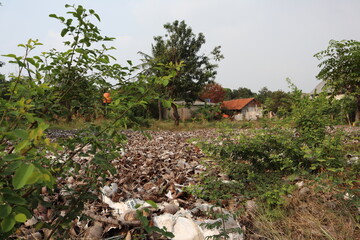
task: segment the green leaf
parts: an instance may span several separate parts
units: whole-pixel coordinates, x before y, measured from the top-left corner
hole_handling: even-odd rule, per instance
[[[172,101],[162,100],[162,105],[163,103],[164,108],[171,108],[171,102]]]
[[[19,205],[25,205],[27,203],[25,199],[16,194],[4,194],[4,198],[6,202]]]
[[[16,145],[15,150],[17,152],[19,152],[31,143],[30,142],[29,140],[25,140],[21,142]]]
[[[62,28],[61,35],[63,37],[67,34],[68,30],[68,28],[64,28],[63,30]]]
[[[3,232],[9,232],[14,226],[16,222],[14,218],[11,216],[7,216],[1,223],[1,228]]]
[[[69,18],[71,19],[67,19],[66,24],[68,26],[70,26],[73,20],[74,19]]]
[[[37,182],[38,182],[38,181],[42,176],[42,175],[38,169],[35,169],[35,171],[33,171],[31,175],[28,179],[26,183],[27,184],[33,184]]]
[[[40,72],[36,72],[36,79],[40,80],[41,78],[42,80],[42,76]]]
[[[14,54],[8,54],[6,55],[1,55],[5,57],[17,58],[18,57]]]
[[[142,95],[145,91],[145,89],[143,87],[139,87],[138,89]]]
[[[27,217],[25,218],[29,219],[33,216],[32,215],[29,210],[24,207],[20,206],[16,206],[15,208],[14,206],[13,212],[18,213],[22,213]]]
[[[99,61],[107,64],[108,62],[109,64],[109,57],[105,55],[103,56],[100,58],[99,57]]]
[[[144,201],[153,207],[153,208],[157,209],[158,207],[156,203],[154,201],[150,200],[148,200]]]
[[[76,10],[77,13],[80,17],[81,15],[84,11],[84,9],[80,4]]]
[[[17,160],[22,158],[20,155],[16,154],[9,154],[3,157],[3,161],[10,161]]]
[[[85,50],[81,48],[77,48],[76,50],[75,48],[75,52],[82,54],[85,53]]]
[[[28,183],[29,179],[30,179],[35,168],[36,167],[32,164],[23,164],[17,169],[14,176],[12,180],[12,183],[15,189],[19,189],[23,187],[24,185]]]
[[[0,218],[2,219],[6,217],[11,213],[12,209],[12,207],[8,205],[0,205]]]
[[[33,58],[26,58],[27,61],[34,66],[37,67],[38,65]]]
[[[16,222],[20,222],[22,223],[26,222],[27,218],[25,214],[21,213],[17,213],[19,214],[16,214],[14,218]]]
[[[13,132],[15,136],[24,140],[28,138],[29,135],[27,131],[23,129],[17,129],[13,131]]]
[[[46,223],[44,222],[38,222],[35,226],[35,230],[37,231],[43,228],[45,224],[46,226]]]
[[[106,37],[102,40],[107,41],[112,41],[116,39],[117,38],[111,37]]]
[[[116,99],[113,103],[113,105],[118,106],[120,103],[120,99]]]
[[[56,18],[58,18],[56,14],[50,14],[49,17]]]
[[[95,13],[94,12],[94,16],[98,19],[99,23],[101,21],[99,15]]]

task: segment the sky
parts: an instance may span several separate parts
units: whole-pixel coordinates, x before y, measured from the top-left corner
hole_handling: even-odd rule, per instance
[[[236,89],[240,87],[246,87],[257,93],[263,86],[273,91],[279,90],[290,91],[285,78],[290,78],[293,83],[304,92],[310,92],[320,81],[316,79],[319,61],[312,55],[327,48],[330,39],[338,40],[349,39],[360,40],[360,0],[354,0],[101,0],[50,0],[0,0],[0,55],[12,53],[19,55],[24,53],[17,45],[31,39],[38,39],[43,45],[37,49],[38,53],[54,48],[64,50],[60,33],[62,26],[60,22],[47,16],[52,13],[62,16],[66,16],[65,4],[79,4],[88,9],[94,9],[100,16],[101,22],[97,24],[104,36],[116,37],[115,41],[106,45],[117,47],[112,53],[117,59],[119,63],[124,64],[129,60],[136,64],[140,63],[139,51],[150,54],[154,36],[162,36],[166,33],[163,24],[183,19],[196,35],[201,32],[205,35],[206,41],[201,51],[207,55],[214,47],[220,45],[224,58],[219,64],[216,82],[227,88]],[[0,71],[3,75],[18,70],[11,64],[7,63]],[[7,62],[8,58],[0,56],[0,61]]]

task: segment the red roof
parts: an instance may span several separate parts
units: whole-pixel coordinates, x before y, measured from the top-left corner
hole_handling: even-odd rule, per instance
[[[245,98],[243,99],[238,99],[226,101],[223,101],[222,106],[223,108],[227,108],[229,110],[240,110],[246,106],[248,104],[254,100],[254,98]]]

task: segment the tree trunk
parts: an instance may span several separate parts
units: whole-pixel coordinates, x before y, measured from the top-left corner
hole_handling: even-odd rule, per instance
[[[158,99],[158,110],[159,114],[158,112],[159,116],[158,114],[158,120],[161,121],[162,119],[162,107],[160,99]]]
[[[67,107],[68,112],[67,110],[67,116],[66,120],[67,122],[71,122],[72,120],[72,113],[71,106],[70,103]]]
[[[173,110],[173,114],[175,121],[175,125],[178,126],[179,126],[179,123],[180,117],[178,113],[178,109],[176,105],[177,104],[171,103],[171,106]]]
[[[357,103],[356,101],[357,106],[355,116],[355,122],[359,122],[360,120],[360,96],[357,96]]]

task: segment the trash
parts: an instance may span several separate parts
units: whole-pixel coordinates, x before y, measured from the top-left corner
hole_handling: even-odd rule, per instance
[[[204,238],[199,228],[194,222],[194,221],[188,218],[182,217],[178,217],[180,218],[177,218],[173,228],[173,234],[176,236],[172,239],[175,240],[200,240],[204,239]]]
[[[181,208],[178,208],[180,207],[174,204],[167,204],[166,206],[165,204],[164,211],[166,213],[174,214]]]
[[[114,195],[117,191],[118,189],[118,185],[115,183],[111,183],[111,185],[109,186],[104,186],[101,190],[101,191],[105,196],[110,197]]]

